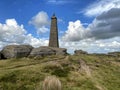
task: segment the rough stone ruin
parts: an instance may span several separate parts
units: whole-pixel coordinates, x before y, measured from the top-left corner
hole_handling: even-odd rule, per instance
[[[55,13],[51,18],[51,24],[50,33],[49,46],[42,46],[38,48],[34,48],[30,45],[9,45],[3,48],[3,49],[0,53],[0,59],[16,58],[26,57],[30,57],[32,56],[34,57],[39,56],[54,55],[66,55],[67,53],[67,49],[63,48],[59,48],[58,35],[57,19],[55,15]]]

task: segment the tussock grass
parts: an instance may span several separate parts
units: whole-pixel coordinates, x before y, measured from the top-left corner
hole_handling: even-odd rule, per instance
[[[60,80],[56,77],[54,76],[47,76],[43,82],[42,89],[43,90],[61,90],[61,86],[62,88]]]

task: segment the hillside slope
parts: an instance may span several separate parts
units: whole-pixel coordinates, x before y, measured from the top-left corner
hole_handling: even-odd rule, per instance
[[[25,58],[17,59],[1,60],[0,63],[0,90],[41,90],[42,82],[46,76],[55,75],[59,78],[62,83],[62,89],[65,90],[119,90],[120,88],[120,57],[116,57],[104,55],[90,55],[80,54],[82,55],[78,55],[60,56],[49,56],[45,57]]]

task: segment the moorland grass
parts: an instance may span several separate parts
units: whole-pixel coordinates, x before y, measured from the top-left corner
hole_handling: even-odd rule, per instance
[[[26,58],[15,59],[17,58],[5,60],[0,60],[0,90],[42,90],[41,87],[45,77],[48,76],[53,75],[59,78],[62,84],[62,90],[119,90],[120,88],[120,62],[119,57],[116,57],[104,55],[90,55],[80,54],[82,55],[78,55],[58,56],[53,56]],[[80,69],[81,69],[79,60],[81,60],[85,62],[86,66],[88,66],[90,70],[91,74],[92,75],[88,77],[86,73],[85,72],[81,72]]]

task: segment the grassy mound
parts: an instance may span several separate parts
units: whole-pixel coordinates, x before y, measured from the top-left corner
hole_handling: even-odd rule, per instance
[[[87,55],[83,54],[81,55],[61,56],[49,56],[45,57],[27,58],[16,59],[2,60],[0,62],[0,90],[41,90],[42,83],[45,77],[47,76],[54,75],[58,77],[62,83],[62,89],[65,90],[119,90],[120,88],[120,58],[118,57],[109,56],[105,55]]]

